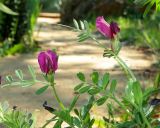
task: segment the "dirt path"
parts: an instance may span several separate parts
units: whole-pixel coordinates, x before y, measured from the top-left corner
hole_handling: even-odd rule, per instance
[[[54,25],[48,24],[48,25],[43,23],[43,26],[40,31],[39,34],[35,33],[35,38],[40,41],[40,45],[43,50],[55,48],[57,49],[60,56],[59,59],[59,68],[56,74],[56,80],[58,93],[63,100],[65,105],[69,105],[70,101],[74,95],[73,90],[74,86],[80,82],[76,78],[76,72],[84,72],[89,78],[89,74],[94,70],[100,71],[101,75],[105,72],[111,73],[112,78],[118,79],[119,87],[122,91],[119,91],[120,94],[123,91],[121,88],[125,86],[125,78],[123,74],[117,64],[113,59],[103,58],[102,55],[103,51],[99,48],[91,41],[89,41],[83,44],[76,43],[76,36],[75,32],[60,28]],[[52,96],[50,89],[45,93],[38,97],[34,92],[42,85],[36,85],[29,88],[22,88],[18,87],[14,88],[6,88],[0,89],[0,101],[8,100],[11,106],[16,105],[21,109],[31,111],[35,111],[35,115],[37,116],[37,127],[42,126],[47,118],[51,116],[49,113],[42,108],[42,104],[46,99],[50,105],[57,106],[57,104]],[[141,51],[137,51],[137,50],[131,47],[124,47],[121,52],[120,55],[125,61],[133,70],[137,70],[138,78],[141,80],[145,79],[146,81],[144,84],[150,79],[143,77],[143,71],[150,68],[154,61],[152,54],[145,54]],[[25,54],[6,57],[0,60],[0,75],[14,74],[14,69],[22,69],[26,72],[27,65],[33,65],[35,68],[38,74],[40,74],[40,70],[37,61],[37,53],[31,54]],[[86,96],[83,96],[77,106],[83,105],[86,99]],[[94,114],[103,113],[104,109],[100,110]],[[39,24],[42,24],[43,20],[39,20]],[[101,41],[103,42],[107,44],[107,41]]]

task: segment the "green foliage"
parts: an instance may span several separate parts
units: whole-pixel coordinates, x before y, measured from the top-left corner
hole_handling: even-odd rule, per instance
[[[3,51],[7,49],[2,49],[4,54],[10,55],[14,55],[16,53],[20,53],[24,52],[26,48],[25,48],[24,44],[18,43],[20,44],[15,44],[14,46],[10,48],[6,51]]]
[[[160,49],[160,38],[157,33],[152,34],[153,32],[152,30],[149,34],[149,32],[143,32],[143,36],[145,40],[146,45],[151,48],[154,53],[156,55],[157,65],[156,63],[157,67],[160,67],[160,51],[159,53]]]
[[[40,0],[40,2],[42,6],[42,11],[45,12],[59,12],[60,10],[60,8],[61,0]]]
[[[91,75],[92,82],[95,84],[98,84],[99,79],[99,75],[98,72],[93,72]]]
[[[142,6],[146,6],[143,16],[145,17],[154,6],[155,6],[156,11],[160,11],[160,0],[130,0],[133,1],[137,4],[140,4]]]
[[[120,37],[121,41],[123,41],[127,42],[131,44],[136,44],[138,46],[144,46],[146,42],[144,39],[144,36],[142,32],[149,34],[149,37],[155,42],[160,41],[160,39],[158,35],[159,29],[159,21],[158,23],[159,18],[159,14],[153,14],[153,15],[147,18],[143,19],[135,19],[125,18],[121,17],[117,19],[118,22],[120,26],[121,30]],[[160,47],[159,45],[158,48]]]
[[[81,81],[85,81],[85,77],[83,73],[79,72],[77,75],[77,76]]]
[[[9,104],[6,102],[2,103],[0,105],[0,125],[5,127],[6,128],[34,128],[34,122],[33,117],[31,113],[19,111],[15,109],[11,109],[9,108]]]
[[[42,94],[43,93],[47,90],[49,86],[48,79],[50,77],[45,78],[47,82],[44,82],[37,79],[36,75],[35,70],[32,66],[28,66],[28,72],[31,78],[29,79],[25,79],[23,71],[20,69],[15,70],[15,74],[16,78],[13,78],[15,77],[10,75],[6,76],[5,81],[5,82],[2,87],[2,88],[5,87],[17,86],[26,87],[32,86],[36,84],[37,83],[42,83],[46,85],[38,89],[35,93],[38,95]]]
[[[59,120],[62,120],[69,124],[71,126],[73,126],[73,118],[74,117],[70,116],[70,114],[68,110],[63,110],[61,111],[57,111],[53,112],[58,118],[59,116]]]
[[[112,111],[111,103],[108,107],[109,115],[113,118],[108,119],[104,118],[104,122],[105,121],[107,126],[118,127],[118,128],[125,127],[150,127],[150,125],[154,125],[149,123],[152,122],[156,122],[159,120],[151,117],[155,114],[153,110],[157,108],[149,105],[148,103],[151,97],[158,93],[160,89],[158,85],[158,87],[147,88],[146,90],[142,90],[141,87],[140,83],[137,81],[133,82],[133,81],[128,82],[128,83],[121,99],[121,102],[116,96],[116,87],[117,83],[116,80],[110,80],[109,75],[108,73],[105,73],[101,78],[99,73],[94,71],[91,75],[91,80],[93,80],[92,83],[87,82],[87,80],[83,82],[75,87],[75,91],[80,94],[86,93],[93,97],[97,97],[93,99],[93,104],[94,102],[98,105],[96,106],[101,106],[109,101],[108,99],[112,100],[120,106],[126,113],[123,113],[123,115],[126,115],[130,117],[129,120],[123,120],[122,122],[108,121],[114,119],[115,115],[113,109]],[[77,116],[75,120],[79,127],[82,123],[81,124]],[[80,117],[81,110],[80,113],[76,108],[75,110],[75,114]],[[155,81],[156,81],[160,82],[158,79],[159,79],[158,74]],[[107,85],[109,85],[109,81],[111,81],[110,86]],[[109,89],[106,88],[109,87]]]
[[[5,13],[7,14],[14,15],[18,15],[18,13],[14,12],[2,3],[0,1],[0,10]]]
[[[88,22],[84,20],[85,21],[81,21],[78,23],[74,18],[73,23],[74,21],[74,25],[76,29],[75,30],[81,33],[78,35],[79,40],[78,38],[79,43],[80,42],[82,42],[88,39],[89,38],[91,38],[91,30],[90,30]]]
[[[46,91],[49,86],[47,85],[45,86],[44,86],[36,91],[36,94],[39,95]]]
[[[14,79],[13,76],[10,75],[6,76],[6,83],[1,87],[16,86],[26,87],[34,85],[36,82],[39,82],[36,78],[35,72],[33,68],[34,67],[28,66],[28,72],[29,72],[31,77],[33,78],[29,80],[27,78],[27,81],[24,77],[22,70],[18,69],[19,70],[15,70],[15,74],[18,79]]]
[[[7,1],[2,1],[4,5],[5,5],[14,11],[18,13],[18,15],[8,15],[4,13],[0,12],[0,32],[1,30],[0,41],[2,42],[0,45],[0,54],[2,55],[13,54],[17,52],[24,52],[31,51],[32,48],[35,47],[36,44],[34,42],[32,37],[34,26],[36,22],[37,17],[39,13],[40,8],[39,4],[39,0],[26,0],[28,1],[22,0],[18,0],[14,1],[10,0],[5,0]]]

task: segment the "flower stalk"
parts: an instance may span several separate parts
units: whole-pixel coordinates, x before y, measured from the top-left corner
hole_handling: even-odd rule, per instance
[[[62,110],[65,110],[65,106],[64,105],[60,99],[57,93],[55,88],[55,84],[53,83],[51,83],[52,91],[53,89],[53,94],[57,101],[59,105]]]
[[[130,71],[130,69],[120,57],[116,55],[114,55],[114,58],[118,63],[124,71],[126,74],[129,80],[132,79],[132,81],[136,81],[136,78],[133,73],[131,69]]]

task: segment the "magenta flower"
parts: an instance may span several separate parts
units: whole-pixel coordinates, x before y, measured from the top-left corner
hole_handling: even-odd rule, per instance
[[[98,18],[97,16],[96,22],[96,26],[97,30],[101,33],[106,37],[111,38],[109,39],[114,39],[116,34],[120,31],[120,29],[117,23],[113,22],[110,23],[110,24],[105,21],[103,17],[104,16],[99,16]]]
[[[50,50],[47,51],[38,53],[40,54],[38,56],[38,61],[40,68],[42,72],[48,74],[48,73],[52,73],[56,71],[58,67],[58,57],[56,53]]]

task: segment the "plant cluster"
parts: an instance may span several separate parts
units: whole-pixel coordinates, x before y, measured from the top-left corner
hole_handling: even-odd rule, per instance
[[[27,112],[23,112],[18,110],[17,109],[15,105],[12,110],[11,108],[10,110],[8,102],[3,102],[5,103],[1,103],[0,106],[0,127],[3,128],[33,128],[34,126],[34,120],[32,114]]]
[[[81,82],[77,85],[76,85],[74,89],[75,95],[69,106],[65,106],[59,97],[55,87],[56,86],[55,76],[58,69],[58,56],[56,52],[50,50],[39,53],[38,57],[38,61],[44,80],[38,80],[35,73],[34,69],[30,66],[28,68],[29,72],[32,77],[30,80],[25,79],[22,70],[16,70],[15,73],[19,80],[15,79],[11,76],[6,76],[6,83],[1,87],[10,87],[19,86],[26,87],[31,86],[38,82],[43,84],[44,86],[37,90],[35,94],[40,94],[44,92],[49,88],[51,88],[54,96],[59,105],[58,109],[48,105],[46,100],[42,106],[49,112],[53,114],[53,118],[49,119],[42,127],[43,128],[47,127],[51,122],[55,122],[53,128],[59,128],[63,127],[63,122],[67,123],[67,128],[91,128],[95,126],[103,128],[103,127],[116,128],[156,128],[160,127],[160,115],[159,111],[160,101],[157,96],[160,91],[160,74],[158,74],[153,85],[153,86],[142,89],[141,85],[131,70],[119,56],[119,51],[121,50],[121,46],[118,40],[117,34],[120,32],[120,28],[116,22],[107,23],[102,16],[96,18],[96,26],[98,31],[107,38],[110,39],[110,47],[107,47],[97,40],[95,36],[90,29],[87,21],[82,21],[78,22],[74,20],[75,27],[77,27],[73,29],[80,33],[78,36],[78,41],[81,42],[87,39],[91,39],[95,41],[98,47],[100,47],[104,50],[103,57],[110,57],[114,58],[126,74],[127,78],[127,82],[124,86],[124,92],[122,95],[118,95],[116,90],[118,85],[117,81],[110,77],[109,73],[105,73],[101,76],[98,72],[94,72],[90,74],[90,80],[86,79],[85,74],[81,72],[77,73],[77,77]],[[105,105],[107,110],[106,116],[102,117],[101,125],[96,123],[97,119],[92,115],[91,111],[94,106],[100,107],[98,106]],[[87,94],[89,100],[79,108],[75,108],[79,98],[83,94]],[[118,106],[120,111],[122,111],[122,114],[116,112],[116,106]],[[124,117],[119,120],[116,118],[121,116]],[[74,115],[70,113],[74,111]]]
[[[23,52],[27,46],[27,49],[32,49],[35,44],[32,37],[34,25],[35,25],[37,17],[39,13],[40,8],[39,4],[39,0],[13,0],[1,0],[0,7],[2,11],[4,12],[0,11],[0,33],[1,31],[0,38],[0,55],[13,54],[17,52]],[[11,10],[13,11],[15,12],[11,12]]]
[[[145,11],[143,15],[146,16],[149,12],[151,9],[155,7],[156,11],[160,11],[160,0],[129,0],[136,3],[137,4],[139,4],[143,6],[146,6]]]

